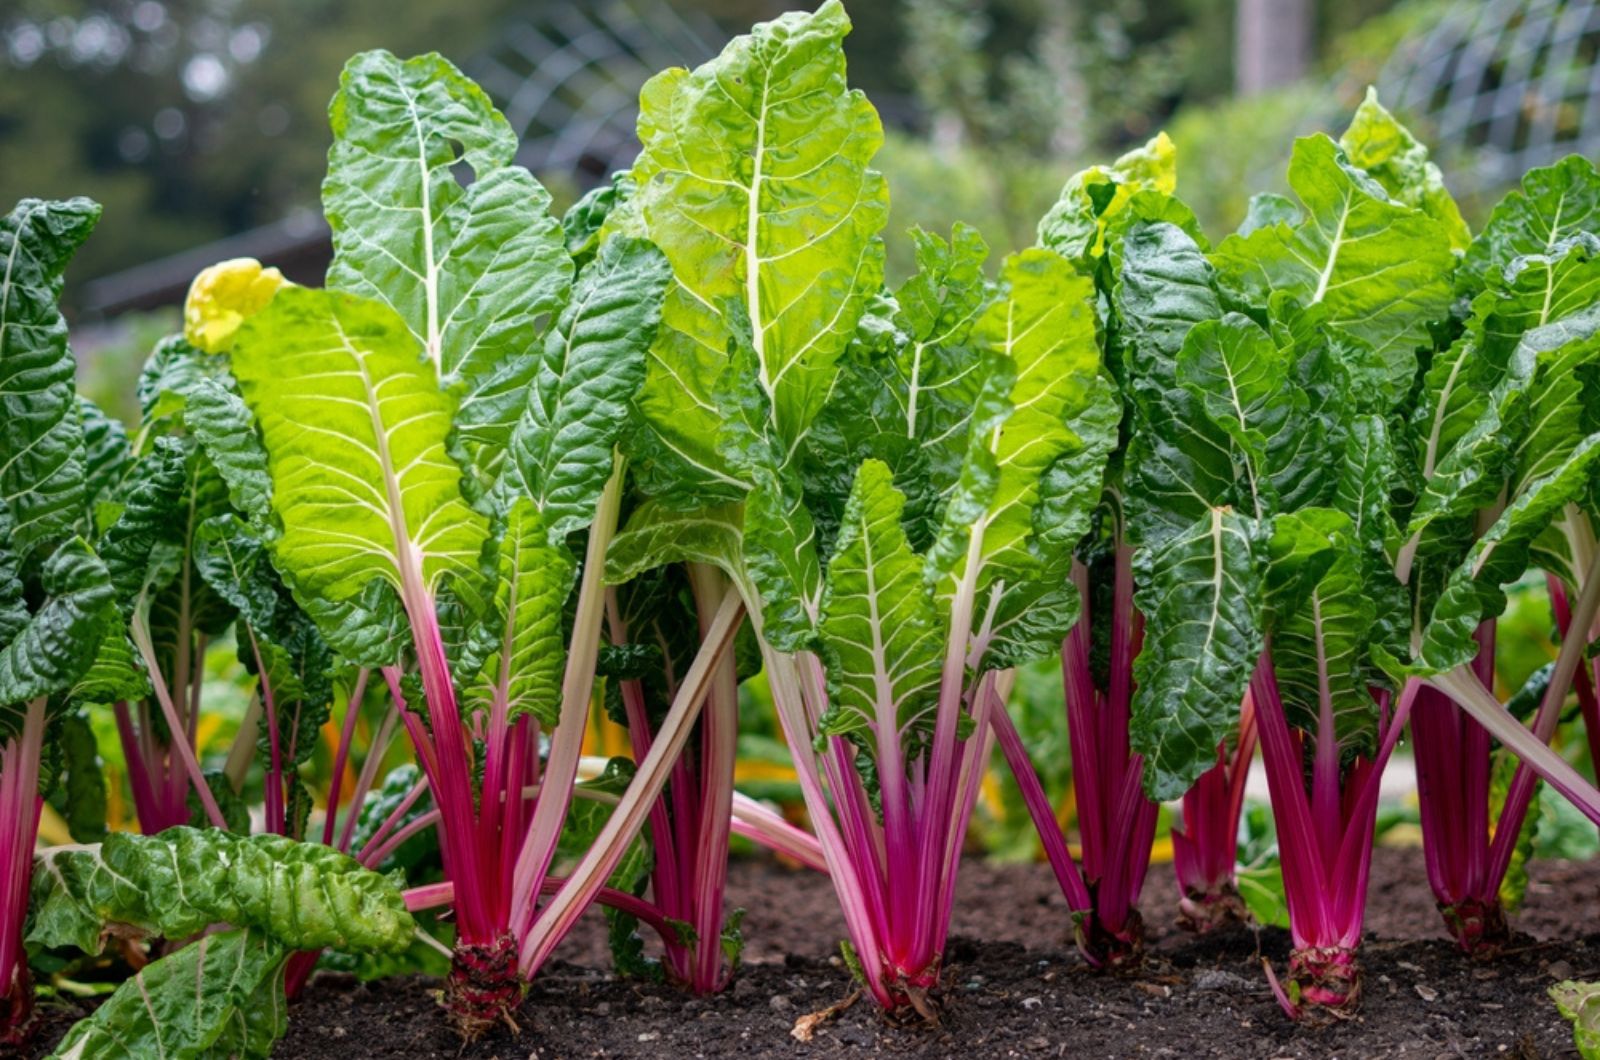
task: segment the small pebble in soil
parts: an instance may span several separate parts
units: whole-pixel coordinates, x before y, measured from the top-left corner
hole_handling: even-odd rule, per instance
[[[1026,1010],[1032,1010],[1041,1007],[1043,1003],[1041,999],[1037,997],[1027,997],[1022,1002],[1022,1007]]]
[[[650,1032],[642,1032],[637,1036],[637,1040],[641,1042],[647,1042],[654,1041],[660,1038],[660,1033],[652,1031]]]
[[[1424,984],[1419,983],[1414,985],[1415,991],[1419,997],[1428,1002],[1432,1002],[1438,999],[1438,992],[1434,989]]]
[[[780,994],[772,996],[769,1000],[769,1007],[773,1010],[779,1012],[785,1011],[793,1006],[789,997]]]
[[[1551,977],[1558,980],[1567,980],[1573,977],[1572,965],[1567,960],[1557,960],[1548,963],[1545,968]]]

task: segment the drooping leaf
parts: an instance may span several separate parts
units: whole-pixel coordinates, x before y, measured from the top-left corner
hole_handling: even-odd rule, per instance
[[[86,199],[77,198],[62,202],[25,199],[0,221],[0,503],[9,513],[11,548],[26,561],[39,543],[54,538],[77,525],[86,500],[82,425],[74,390],[76,364],[68,346],[67,324],[56,305],[63,286],[63,273],[100,218],[101,206]]]
[[[1503,586],[1518,579],[1527,568],[1533,543],[1565,505],[1588,493],[1600,462],[1600,432],[1583,437],[1558,465],[1539,478],[1524,484],[1493,525],[1476,540],[1463,561],[1451,572],[1442,593],[1438,596],[1411,662],[1406,666],[1387,659],[1384,665],[1393,672],[1409,674],[1438,674],[1469,663],[1478,649],[1472,635],[1481,621],[1500,615],[1506,602]]]
[[[642,149],[633,171],[637,230],[661,246],[672,262],[677,284],[668,295],[638,405],[646,424],[632,444],[647,491],[691,490],[704,503],[733,499],[743,490],[724,472],[712,442],[719,415],[712,395],[727,361],[729,342],[747,328],[757,359],[759,384],[771,403],[775,433],[790,450],[802,440],[832,386],[837,363],[869,299],[882,282],[883,250],[877,236],[886,219],[888,198],[883,176],[867,167],[883,138],[877,114],[861,93],[846,88],[843,40],[851,24],[838,0],[827,0],[815,13],[789,13],[731,42],[719,57],[691,72],[680,68],[657,75],[642,89],[639,128]],[[743,328],[726,315],[729,300],[743,307]]]
[[[606,579],[609,584],[622,584],[656,567],[676,562],[703,562],[717,567],[737,581],[743,580],[743,505],[734,504],[681,512],[655,501],[645,501],[631,514],[625,528],[616,535],[607,554]]]
[[[259,931],[240,929],[202,937],[195,942],[148,965],[126,981],[88,1017],[76,1024],[51,1055],[53,1060],[137,1060],[157,1056],[171,1060],[266,1059],[287,1028],[287,1003],[284,995],[283,972],[288,950]]]
[[[1144,646],[1134,663],[1135,694],[1131,708],[1130,737],[1132,747],[1145,758],[1145,791],[1156,800],[1179,797],[1216,759],[1216,749],[1236,725],[1242,696],[1264,638],[1261,562],[1264,545],[1262,531],[1254,521],[1226,509],[1213,509],[1184,533],[1137,553],[1135,604],[1146,619]]]
[[[73,945],[87,953],[99,953],[104,926],[115,923],[155,937],[184,938],[218,922],[252,930],[290,949],[359,948],[394,951],[407,947],[415,925],[394,882],[362,867],[352,858],[320,843],[301,843],[276,835],[239,835],[221,830],[174,827],[151,837],[116,831],[98,845],[49,848],[36,856],[32,888],[29,940],[46,946]]]

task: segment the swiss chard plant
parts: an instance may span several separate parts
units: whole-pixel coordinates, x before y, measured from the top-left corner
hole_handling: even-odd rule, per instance
[[[1079,456],[1079,473],[1092,478],[1097,462],[1110,458],[1091,531],[1072,544],[1076,555],[1071,574],[1084,611],[1060,650],[1081,845],[1080,877],[1028,756],[1008,718],[995,717],[1002,748],[1022,790],[1075,920],[1079,949],[1096,965],[1118,966],[1138,961],[1144,936],[1137,905],[1149,864],[1158,806],[1144,791],[1144,757],[1134,743],[1135,698],[1168,702],[1186,694],[1211,695],[1174,666],[1214,663],[1202,650],[1187,660],[1159,640],[1160,664],[1143,657],[1148,636],[1185,617],[1185,604],[1150,611],[1143,583],[1149,569],[1147,550],[1165,542],[1177,530],[1167,514],[1169,492],[1184,492],[1183,479],[1211,474],[1216,440],[1204,423],[1192,428],[1200,461],[1159,439],[1195,400],[1177,386],[1171,370],[1185,321],[1152,306],[1176,291],[1184,310],[1204,313],[1207,299],[1181,285],[1204,239],[1192,214],[1175,197],[1175,152],[1169,140],[1162,135],[1106,167],[1093,167],[1071,178],[1039,227],[1040,243],[1069,257],[1095,284],[1111,378],[1092,448]],[[1253,727],[1247,722],[1234,733],[1219,733],[1211,768],[1185,795],[1183,820],[1173,839],[1185,918],[1202,930],[1242,913],[1233,876],[1244,779],[1253,750]]]
[[[1600,351],[1594,328],[1600,297],[1600,176],[1591,162],[1576,156],[1527,174],[1466,248],[1455,287],[1466,305],[1454,339],[1436,353],[1408,416],[1408,469],[1417,498],[1400,555],[1417,613],[1435,619],[1422,635],[1420,656],[1458,663],[1470,649],[1462,634],[1472,615],[1482,616],[1472,635],[1470,668],[1481,689],[1470,687],[1460,667],[1442,677],[1446,686],[1419,689],[1412,716],[1429,881],[1447,925],[1464,949],[1489,954],[1510,940],[1505,905],[1517,895],[1507,878],[1529,840],[1536,775],[1496,744],[1488,728],[1457,710],[1450,695],[1492,696],[1499,588],[1480,584],[1468,591],[1463,563],[1508,581],[1530,562],[1544,568],[1562,644],[1553,667],[1526,690],[1533,736],[1542,743],[1551,739],[1569,690],[1575,686],[1591,744],[1600,738],[1588,644],[1593,639],[1600,586],[1596,586],[1590,446],[1596,425],[1584,394]]]
[[[74,390],[75,363],[67,342],[67,326],[57,307],[66,268],[99,219],[100,207],[84,198],[58,202],[27,199],[0,220],[0,508],[0,1043],[15,1047],[27,1038],[35,1008],[25,937],[35,846],[44,798],[55,784],[51,762],[66,700],[94,657],[95,646],[115,621],[115,591],[106,564],[88,544],[90,471],[84,414]]]
[[[59,1058],[174,1056],[267,1057],[286,1027],[285,971],[293,953],[332,946],[355,952],[391,953],[409,947],[416,928],[397,885],[325,846],[274,836],[239,836],[220,829],[174,826],[154,838],[115,832],[99,844],[55,847],[41,853],[35,865],[28,942],[41,947],[70,947],[98,954],[108,938],[191,940],[139,970],[68,1033],[52,1055]]]
[[[953,244],[921,235],[922,272],[892,293],[881,289],[886,189],[869,164],[882,136],[873,108],[846,87],[841,41],[850,26],[838,3],[757,27],[699,70],[667,72],[644,89],[634,193],[611,215],[610,228],[647,235],[666,250],[676,276],[637,405],[642,423],[629,440],[643,500],[610,551],[616,581],[673,561],[716,565],[747,608],[817,836],[846,918],[850,964],[881,1006],[929,1011],[944,949],[963,834],[992,741],[988,720],[1003,704],[1012,664],[1049,654],[1072,620],[1075,600],[1065,575],[1070,552],[1047,528],[1062,519],[1082,529],[1100,477],[1072,475],[1101,383],[1091,287],[1060,254],[1037,249],[1008,260],[993,291],[981,276],[986,250],[973,231],[958,228]]]
[[[1297,141],[1288,179],[1298,201],[1258,198],[1243,229],[1206,256],[1172,224],[1156,224],[1130,233],[1124,244],[1121,290],[1132,295],[1141,265],[1161,270],[1167,281],[1141,313],[1149,334],[1182,332],[1162,366],[1170,384],[1152,392],[1152,440],[1187,463],[1158,508],[1176,529],[1149,555],[1150,624],[1168,607],[1162,635],[1147,638],[1135,711],[1136,746],[1145,752],[1152,794],[1175,796],[1215,761],[1217,741],[1235,726],[1246,677],[1273,803],[1293,942],[1287,980],[1272,979],[1284,1008],[1294,1015],[1348,1015],[1361,994],[1357,960],[1380,777],[1425,687],[1440,689],[1528,765],[1594,814],[1594,790],[1491,696],[1471,670],[1477,625],[1504,604],[1500,586],[1522,575],[1530,542],[1587,477],[1587,440],[1566,427],[1528,434],[1521,410],[1537,405],[1553,417],[1574,386],[1535,369],[1545,348],[1568,349],[1570,322],[1514,340],[1510,360],[1525,376],[1466,417],[1485,451],[1529,440],[1540,472],[1484,487],[1487,465],[1458,457],[1453,484],[1407,474],[1409,404],[1450,373],[1432,351],[1450,323],[1457,256],[1465,232],[1423,150],[1370,98],[1340,143],[1318,135]],[[1465,552],[1419,568],[1417,561],[1450,514],[1472,518],[1505,487],[1504,511]],[[1163,244],[1159,258],[1141,259],[1135,248]],[[1174,678],[1189,681],[1181,694],[1161,694]],[[1141,472],[1172,466],[1147,459]]]
[[[447,881],[410,895],[414,909],[445,902],[454,912],[456,950],[444,1001],[467,1035],[511,1014],[526,982],[616,868],[642,818],[623,810],[653,800],[698,708],[716,660],[728,650],[740,616],[734,603],[717,608],[658,740],[593,850],[566,883],[549,875],[576,781],[604,617],[603,560],[620,512],[625,466],[613,451],[644,369],[671,273],[666,258],[645,239],[608,237],[576,263],[544,189],[514,162],[516,136],[477,86],[436,55],[404,61],[378,51],[351,60],[330,109],[334,134],[323,198],[336,245],[325,291],[288,286],[240,326],[231,354],[232,369],[265,445],[271,482],[268,553],[295,600],[341,657],[382,675],[411,738],[430,799]],[[673,930],[651,906],[613,894],[660,928]],[[464,188],[453,169],[464,162],[475,178]]]

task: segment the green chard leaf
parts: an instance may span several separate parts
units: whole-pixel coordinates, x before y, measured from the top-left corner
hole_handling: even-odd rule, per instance
[[[265,1060],[287,1029],[287,1007],[282,976],[289,951],[261,932],[240,929],[207,936],[150,964],[126,981],[87,1018],[76,1024],[50,1056],[56,1060],[136,1060],[155,1055],[173,1060],[206,1060],[223,1057]]]
[[[28,941],[49,947],[71,945],[91,954],[99,953],[106,925],[118,924],[152,936],[183,939],[219,922],[250,929],[288,949],[359,948],[396,952],[407,948],[415,925],[394,882],[362,867],[353,858],[320,843],[302,843],[275,835],[239,835],[222,830],[175,827],[153,836],[114,832],[99,845],[52,847],[35,856]]]
[[[1364,99],[1339,143],[1352,164],[1364,170],[1381,184],[1393,200],[1422,210],[1446,229],[1452,250],[1465,250],[1470,241],[1470,233],[1457,205],[1445,185],[1439,167],[1431,161],[1427,149],[1379,103],[1375,89],[1370,86]]]
[[[1386,365],[1387,398],[1393,403],[1409,389],[1416,369],[1416,349],[1430,343],[1429,324],[1447,317],[1452,300],[1451,277],[1455,261],[1446,227],[1427,213],[1391,199],[1379,182],[1354,165],[1334,142],[1321,134],[1297,140],[1289,169],[1289,183],[1307,212],[1299,225],[1280,223],[1222,241],[1212,256],[1221,286],[1245,306],[1266,307],[1273,293],[1284,292],[1306,306],[1326,304],[1328,324],[1370,344]]]
[[[367,643],[383,643],[394,616],[394,600],[409,579],[435,593],[445,581],[476,586],[489,527],[487,519],[469,506],[461,492],[462,473],[445,451],[456,400],[438,386],[432,364],[420,358],[415,339],[395,312],[378,303],[333,292],[288,287],[240,329],[232,358],[242,391],[261,427],[273,480],[273,512],[282,532],[273,544],[275,561],[299,600],[341,652],[351,639],[350,611],[387,616]],[[390,593],[374,596],[373,582],[387,583]],[[357,630],[372,630],[371,622],[356,622]]]
[[[8,513],[10,546],[26,563],[37,546],[77,527],[86,503],[83,425],[74,390],[76,363],[68,347],[68,327],[56,304],[62,289],[64,271],[99,219],[101,207],[85,198],[57,202],[25,199],[0,221],[0,506]]]
[[[905,497],[893,486],[890,468],[878,460],[861,463],[827,569],[820,626],[822,650],[827,664],[831,709],[818,731],[830,735],[858,734],[870,744],[869,732],[875,732],[880,745],[931,735],[939,691],[943,646],[935,603],[923,577],[923,560],[912,550],[901,524]]]
[[[1273,663],[1284,707],[1291,726],[1315,733],[1323,706],[1332,712],[1336,739],[1344,750],[1374,751],[1377,715],[1366,665],[1366,647],[1377,616],[1377,604],[1366,583],[1366,566],[1349,516],[1331,509],[1309,508],[1277,517],[1272,544],[1273,568],[1268,576]],[[1284,591],[1284,582],[1299,579],[1295,592]],[[1315,551],[1308,551],[1307,541],[1314,542]]]
[[[107,499],[115,493],[132,461],[131,447],[125,427],[121,422],[107,415],[94,402],[80,394],[77,401],[84,434],[85,506],[88,511],[80,527],[86,536],[94,530],[88,516],[98,503]]]
[[[1507,195],[1492,211],[1490,218],[1466,252],[1457,282],[1475,290],[1498,283],[1497,278],[1518,258],[1528,255],[1548,255],[1560,244],[1576,236],[1600,233],[1600,173],[1592,161],[1574,154],[1553,165],[1531,170],[1523,176],[1520,189]]]
[[[1132,226],[1122,241],[1121,266],[1113,292],[1121,346],[1125,353],[1124,386],[1130,395],[1134,413],[1125,466],[1130,537],[1150,545],[1183,532],[1215,505],[1228,503],[1234,483],[1233,449],[1227,434],[1204,414],[1199,397],[1178,382],[1177,362],[1189,334],[1198,323],[1219,318],[1223,312],[1213,286],[1213,271],[1195,241],[1175,225],[1161,223]]]
[[[1141,192],[1154,192],[1169,198],[1176,188],[1176,152],[1171,141],[1163,132],[1141,147],[1129,151],[1109,166],[1092,166],[1073,175],[1064,186],[1056,202],[1038,224],[1038,245],[1052,250],[1072,260],[1087,263],[1090,258],[1104,251],[1107,225],[1126,210],[1131,200]]]
[[[45,560],[40,577],[44,601],[30,616],[6,616],[6,625],[13,627],[12,635],[0,649],[0,742],[10,738],[21,726],[28,701],[68,689],[94,660],[96,649],[116,619],[115,590],[105,564],[80,537],[66,540]]]
[[[604,241],[595,259],[580,273],[573,295],[546,339],[525,407],[512,435],[505,487],[530,496],[553,544],[588,525],[613,466],[613,449],[628,418],[628,405],[644,379],[646,351],[655,335],[671,271],[665,256],[648,241],[615,236]]]
[[[1130,738],[1133,749],[1145,757],[1145,789],[1154,800],[1177,798],[1216,761],[1216,749],[1236,726],[1242,696],[1264,641],[1261,561],[1265,551],[1264,530],[1254,521],[1228,509],[1212,509],[1185,532],[1137,552],[1135,560],[1135,605],[1146,618],[1145,642],[1134,664],[1135,693],[1131,709]]]
[[[731,42],[719,57],[694,70],[672,69],[653,77],[642,89],[639,132],[642,148],[632,174],[637,190],[627,212],[627,230],[649,237],[667,252],[675,275],[638,403],[644,424],[630,444],[642,485],[648,493],[682,492],[699,504],[736,500],[749,485],[725,469],[715,445],[721,414],[714,396],[731,347],[746,331],[756,356],[758,382],[772,407],[772,419],[786,456],[799,446],[832,388],[839,359],[883,276],[883,248],[877,237],[887,215],[888,193],[882,176],[868,167],[882,140],[881,122],[863,95],[846,87],[842,40],[851,24],[838,0],[828,0],[814,13],[789,13]],[[741,306],[743,321],[729,315],[729,304]]]
[[[466,706],[487,711],[497,704],[504,707],[511,718],[532,712],[545,726],[554,726],[560,713],[561,689],[566,662],[564,606],[576,578],[577,562],[563,543],[552,543],[548,522],[531,500],[519,496],[512,504],[499,537],[498,558],[499,568],[495,601],[500,627],[498,639],[478,675],[465,691]]]
[[[479,87],[436,53],[402,61],[382,50],[360,53],[347,63],[329,112],[334,136],[322,201],[334,237],[334,258],[327,277],[329,287],[383,302],[393,310],[437,372],[440,387],[458,391],[458,420],[469,461],[487,484],[522,405],[523,393],[538,362],[524,354],[536,345],[544,322],[565,304],[572,282],[572,265],[559,222],[549,213],[550,195],[527,171],[512,164],[518,147],[515,132]],[[464,189],[453,168],[464,161],[476,178]]]
[[[1285,468],[1284,437],[1306,422],[1307,401],[1305,393],[1292,384],[1290,351],[1278,347],[1267,332],[1244,314],[1230,313],[1218,320],[1201,321],[1189,330],[1177,359],[1177,381],[1192,394],[1211,422],[1226,433],[1235,451],[1242,494],[1236,499],[1241,507],[1259,520],[1278,507],[1277,473]]]
[[[989,249],[975,229],[957,223],[949,240],[913,228],[918,270],[891,296],[882,294],[862,317],[856,334],[841,362],[838,382],[809,434],[804,466],[806,489],[825,541],[831,541],[852,486],[854,469],[869,456],[883,461],[895,471],[895,486],[907,495],[906,527],[914,548],[926,547],[933,534],[945,494],[959,478],[978,375],[979,354],[970,341],[971,331],[990,293],[982,270]]]
[[[1035,532],[1035,513],[1058,458],[1084,444],[1072,426],[1089,412],[1103,419],[1105,406],[1098,404],[1100,361],[1092,282],[1076,272],[1070,262],[1052,251],[1034,248],[1008,258],[1001,272],[1002,292],[974,326],[973,341],[983,346],[990,364],[974,412],[966,462],[928,561],[928,575],[946,616],[958,595],[971,591],[979,659],[993,648],[992,665],[1013,666],[1059,641],[1076,617],[1076,606],[1066,575],[1071,553],[1055,541],[1047,552]]]

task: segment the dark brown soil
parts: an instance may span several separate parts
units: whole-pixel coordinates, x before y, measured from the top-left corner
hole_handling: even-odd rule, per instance
[[[729,994],[695,999],[668,987],[618,980],[611,975],[599,916],[588,917],[536,983],[519,1015],[520,1035],[499,1031],[466,1050],[450,1035],[430,993],[437,985],[416,978],[366,985],[330,975],[319,978],[291,1013],[290,1032],[276,1055],[304,1060],[378,1058],[752,1057],[861,1055],[1011,1057],[1387,1057],[1575,1057],[1569,1028],[1544,993],[1557,978],[1600,978],[1600,863],[1539,863],[1516,927],[1532,936],[1488,966],[1467,961],[1446,941],[1425,885],[1419,851],[1379,849],[1375,861],[1364,956],[1367,989],[1359,1019],[1320,1030],[1294,1025],[1282,1016],[1266,987],[1258,953],[1282,965],[1289,947],[1286,932],[1244,930],[1197,939],[1172,927],[1176,912],[1168,866],[1153,868],[1144,909],[1152,940],[1150,964],[1138,977],[1109,977],[1089,971],[1066,940],[1067,913],[1049,871],[1041,866],[964,865],[938,1026],[891,1027],[865,1000],[818,1027],[809,1045],[790,1036],[797,1018],[842,1001],[852,990],[836,951],[842,927],[830,886],[818,876],[755,861],[734,865],[730,899],[746,908],[747,963]]]

